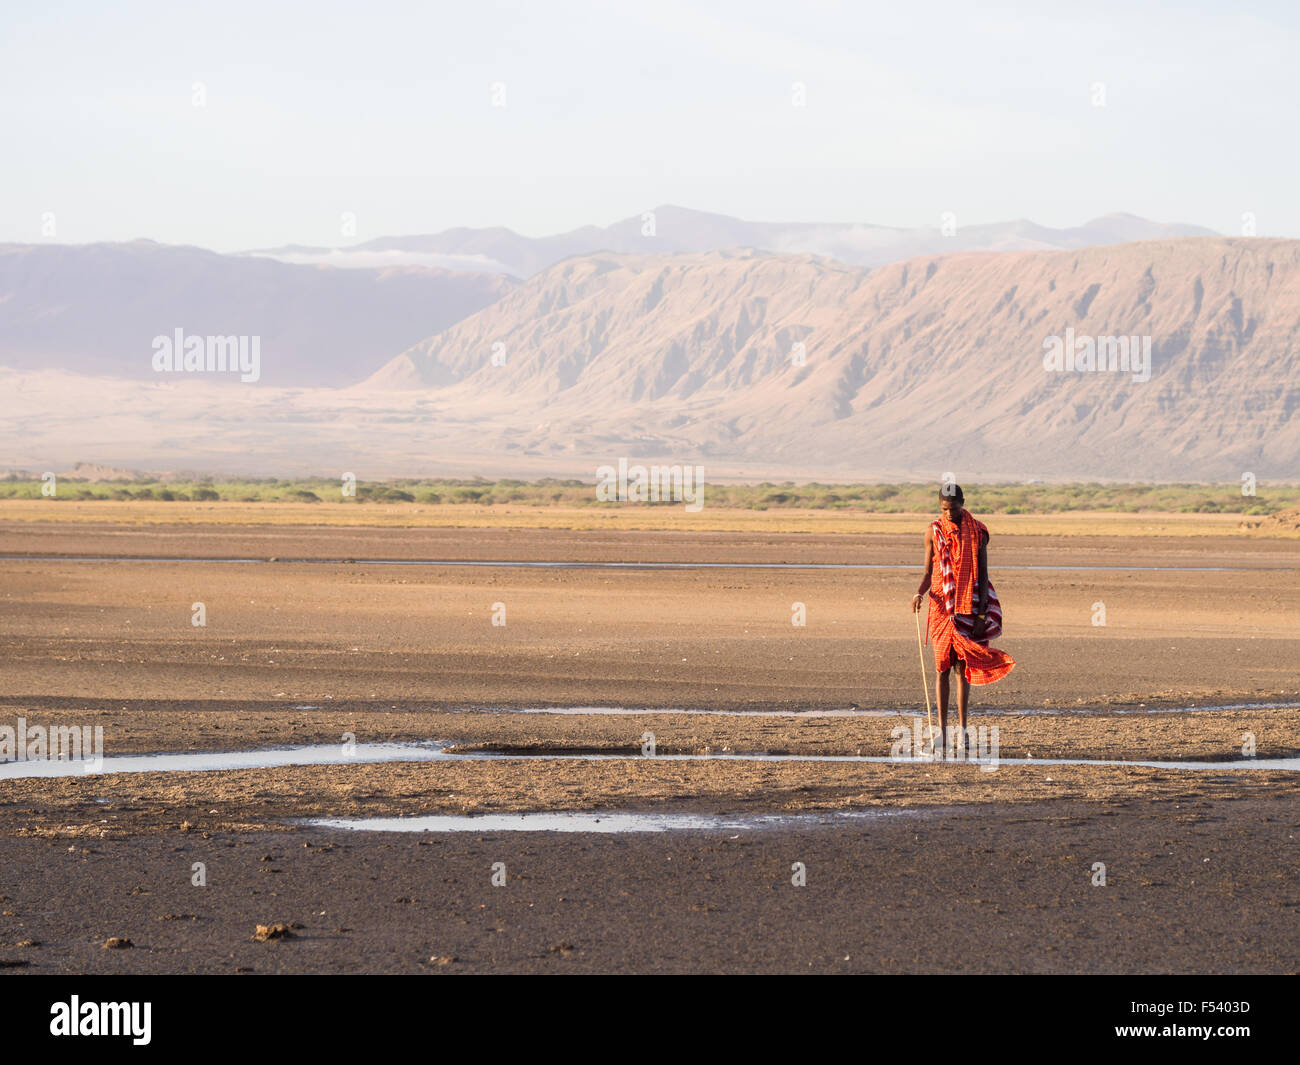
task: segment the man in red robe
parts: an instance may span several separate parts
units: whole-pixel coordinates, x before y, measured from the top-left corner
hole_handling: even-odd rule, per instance
[[[958,671],[958,719],[963,738],[967,725],[970,686],[993,683],[1009,673],[1016,663],[1004,652],[990,647],[988,641],[1001,633],[1001,608],[988,577],[987,557],[988,529],[964,508],[964,495],[959,485],[947,485],[941,492],[941,516],[928,528],[925,541],[924,574],[912,604],[915,613],[929,595],[927,635],[933,645],[938,676],[938,709],[940,736],[947,738],[947,713],[950,691],[950,671],[955,664]]]

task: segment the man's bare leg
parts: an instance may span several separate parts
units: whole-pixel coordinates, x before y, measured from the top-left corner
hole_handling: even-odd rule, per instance
[[[938,672],[937,689],[938,721],[938,732],[939,740],[937,744],[931,743],[936,756],[942,756],[946,746],[946,727],[950,690],[950,668]]]
[[[966,730],[967,726],[970,684],[966,670],[966,664],[963,660],[959,660],[955,663],[958,676],[958,690],[957,694],[958,712],[958,731],[951,745],[955,756],[967,747],[967,737]],[[948,737],[945,729],[944,734],[946,744]]]
[[[967,726],[967,718],[969,702],[970,681],[967,674],[965,662],[960,660],[956,664],[959,676],[958,699],[958,708],[959,726],[964,732]]]

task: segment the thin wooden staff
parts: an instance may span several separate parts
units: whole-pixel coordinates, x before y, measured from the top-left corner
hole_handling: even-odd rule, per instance
[[[920,610],[913,611],[916,617],[918,644],[918,650],[920,658],[920,665],[927,710],[927,724],[932,746],[934,735],[928,684],[923,648],[920,618]]]

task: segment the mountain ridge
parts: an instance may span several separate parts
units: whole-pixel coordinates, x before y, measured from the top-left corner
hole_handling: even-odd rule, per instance
[[[501,275],[460,273],[410,265],[350,271],[226,255],[193,246],[138,240],[77,245],[0,244],[0,365],[18,369],[54,368],[148,379],[153,376],[151,340],[181,327],[187,334],[261,336],[264,379],[272,383],[323,386],[348,384],[391,357],[392,353],[494,301],[518,283]]]
[[[502,300],[402,353],[360,385],[362,391],[423,393],[487,426],[502,425],[502,444],[526,451],[607,448],[619,439],[653,441],[664,451],[808,464],[818,449],[850,442],[884,465],[881,438],[926,463],[953,462],[955,453],[999,467],[1054,473],[1072,463],[1044,462],[1038,448],[1096,448],[1095,473],[1118,476],[1127,446],[1143,449],[1148,458],[1133,462],[1133,478],[1176,475],[1183,461],[1202,463],[1214,475],[1300,460],[1300,242],[1211,236],[1052,252],[967,252],[909,260],[868,272],[816,257],[776,257],[753,252],[712,252],[694,256],[620,256],[609,253],[567,260],[525,283]],[[1081,336],[1151,336],[1152,380],[1114,374],[1054,374],[1043,368],[1044,344],[1069,329]],[[1040,441],[1026,445],[991,437],[1000,425]],[[502,344],[506,365],[492,365],[493,344]],[[1194,414],[1189,421],[1170,414],[1181,406]]]

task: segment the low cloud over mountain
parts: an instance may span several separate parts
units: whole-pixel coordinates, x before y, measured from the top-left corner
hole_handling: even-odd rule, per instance
[[[289,247],[253,253],[293,262],[365,267],[402,262],[440,265],[452,269],[504,271],[524,279],[569,257],[604,251],[639,254],[698,252],[745,247],[785,254],[814,254],[832,257],[847,264],[874,267],[920,255],[969,250],[1035,250],[1064,249],[1174,237],[1215,235],[1200,226],[1156,223],[1128,214],[1112,214],[1073,228],[1055,229],[1024,221],[965,226],[957,217],[937,218],[933,227],[901,228],[864,224],[760,223],[665,204],[649,212],[604,227],[588,226],[548,237],[528,238],[505,228],[458,228],[431,235],[378,238],[343,249]]]

